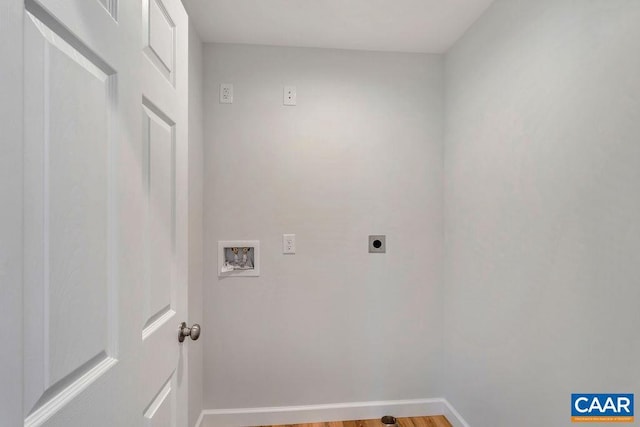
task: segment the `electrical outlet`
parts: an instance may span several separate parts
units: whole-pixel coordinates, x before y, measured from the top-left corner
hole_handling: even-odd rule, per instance
[[[284,88],[283,99],[283,104],[286,106],[295,106],[297,102],[297,98],[296,87],[294,86],[285,86]]]
[[[386,235],[369,235],[368,241],[369,243],[369,253],[386,253]]]
[[[296,235],[294,234],[283,234],[283,254],[295,254],[296,252],[296,240],[295,242]]]
[[[221,84],[220,87],[220,94],[219,92],[220,99],[220,103],[227,104],[232,104],[233,102],[233,84]]]

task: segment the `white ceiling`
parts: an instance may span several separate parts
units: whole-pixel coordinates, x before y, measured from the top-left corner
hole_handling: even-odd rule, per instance
[[[437,53],[445,52],[471,25],[494,0],[182,0],[186,7],[200,35],[205,42],[238,43],[272,45],[390,51]]]

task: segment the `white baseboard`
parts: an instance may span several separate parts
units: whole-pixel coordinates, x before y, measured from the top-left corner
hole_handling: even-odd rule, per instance
[[[470,426],[455,409],[446,399],[443,399],[445,405],[445,409],[443,414],[449,421],[453,427],[470,427]]]
[[[196,427],[235,427],[265,425],[276,425],[336,421],[360,419],[375,419],[387,415],[402,417],[439,415],[445,415],[454,427],[470,427],[447,401],[443,398],[433,398],[429,399],[421,399],[386,401],[357,402],[300,406],[221,409],[203,409]]]

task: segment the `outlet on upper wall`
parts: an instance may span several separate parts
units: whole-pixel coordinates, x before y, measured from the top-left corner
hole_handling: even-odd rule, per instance
[[[285,86],[284,88],[283,99],[283,104],[286,106],[295,106],[297,102],[297,98],[296,87],[294,86]]]
[[[233,102],[233,84],[221,84],[220,87],[220,91],[219,95],[220,99],[220,103],[227,104],[232,104]]]
[[[294,234],[283,234],[283,254],[295,254],[296,252],[296,240],[295,242],[296,235]]]

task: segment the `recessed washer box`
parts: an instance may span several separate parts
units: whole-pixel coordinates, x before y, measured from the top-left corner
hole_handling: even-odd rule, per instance
[[[369,235],[369,253],[386,253],[386,235]]]
[[[232,241],[218,241],[218,277],[233,277],[260,276],[260,242],[257,240],[238,240]]]

